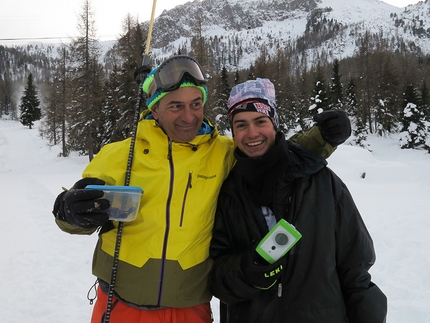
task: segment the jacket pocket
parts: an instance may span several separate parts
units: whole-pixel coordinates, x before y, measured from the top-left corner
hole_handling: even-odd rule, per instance
[[[185,209],[187,198],[188,192],[192,187],[192,173],[190,172],[188,176],[188,180],[185,189],[183,200],[181,211],[180,221],[179,226],[182,227],[184,218]]]

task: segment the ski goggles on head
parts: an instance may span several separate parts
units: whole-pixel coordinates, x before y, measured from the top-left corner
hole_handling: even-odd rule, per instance
[[[204,76],[202,69],[198,62],[187,56],[174,56],[161,64],[153,74],[154,80],[149,86],[148,95],[151,96],[158,90],[165,92],[173,91],[179,88],[184,79],[185,78],[196,85],[203,85],[207,83],[207,81]]]

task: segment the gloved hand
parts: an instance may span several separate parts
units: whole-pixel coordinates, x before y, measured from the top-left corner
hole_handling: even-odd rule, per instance
[[[340,145],[348,139],[351,134],[351,124],[348,116],[345,111],[341,110],[328,110],[330,111],[325,111],[319,114],[314,115],[313,119],[316,123],[320,130],[322,136],[324,140],[334,147]]]
[[[56,219],[68,222],[70,224],[86,229],[95,228],[103,225],[109,220],[109,216],[107,210],[110,206],[109,200],[105,199],[100,199],[104,194],[103,190],[85,189],[86,185],[104,185],[105,181],[95,178],[83,178],[74,184],[74,186],[69,190],[58,195],[54,204],[53,213]]]
[[[286,264],[285,256],[272,264],[270,264],[257,254],[257,253],[254,249],[242,254],[241,263],[241,267],[244,274],[245,278],[249,284],[259,289],[263,290],[268,289],[274,285],[281,275],[281,273],[284,268]]]
[[[136,83],[139,84],[140,84],[143,79],[151,72],[151,68],[145,65],[144,65],[140,67],[134,72],[134,78]],[[142,76],[143,74],[143,78]]]

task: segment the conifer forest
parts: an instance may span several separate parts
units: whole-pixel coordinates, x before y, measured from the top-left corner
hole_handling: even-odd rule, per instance
[[[229,124],[226,117],[228,96],[232,86],[248,79],[269,78],[276,86],[279,118],[282,130],[286,132],[296,132],[308,129],[312,124],[312,116],[324,110],[344,109],[350,117],[353,131],[350,143],[366,147],[366,139],[369,134],[384,136],[401,132],[400,146],[406,149],[424,149],[430,152],[430,56],[413,50],[408,46],[399,46],[400,50],[392,50],[388,40],[379,34],[367,33],[356,41],[356,51],[352,57],[328,60],[328,55],[320,55],[319,60],[310,62],[303,53],[303,48],[322,37],[321,30],[296,40],[289,48],[278,48],[276,55],[270,55],[262,49],[260,56],[245,69],[228,69],[223,61],[213,56],[217,49],[217,39],[206,38],[197,32],[192,39],[191,48],[183,48],[172,54],[190,55],[200,62],[206,72],[208,80],[209,99],[205,106],[205,114],[213,124],[217,125],[222,134],[229,134]],[[50,57],[41,53],[36,44],[9,47],[0,45],[0,117],[18,120],[24,125],[31,127],[34,121],[40,120],[40,134],[53,145],[61,145],[63,157],[73,151],[88,155],[90,159],[107,143],[120,140],[130,136],[136,109],[145,110],[145,98],[138,100],[138,86],[134,75],[137,68],[141,66],[148,30],[129,14],[123,20],[122,33],[111,48],[103,53],[103,44],[97,40],[90,3],[86,0],[78,19],[78,27],[80,35],[67,44],[49,46]],[[233,61],[239,50],[227,55],[226,59]],[[154,68],[160,61],[157,57],[151,57]],[[137,101],[143,103],[137,108]]]

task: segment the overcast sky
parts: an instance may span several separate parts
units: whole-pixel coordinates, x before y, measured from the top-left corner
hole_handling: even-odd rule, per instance
[[[77,36],[77,15],[82,12],[83,0],[46,0],[40,1],[18,0],[8,0],[7,3],[2,3],[0,14],[0,44],[5,45],[15,44],[20,42],[27,43],[31,41],[60,42],[67,42],[67,38]],[[91,0],[91,4],[94,11],[97,31],[97,35],[101,41],[117,38],[121,31],[122,22],[128,13],[138,18],[140,22],[150,20],[152,10],[153,0]],[[190,0],[157,0],[155,16],[160,15],[163,10],[173,8]],[[398,7],[402,7],[419,2],[418,0],[382,0],[385,2]]]

